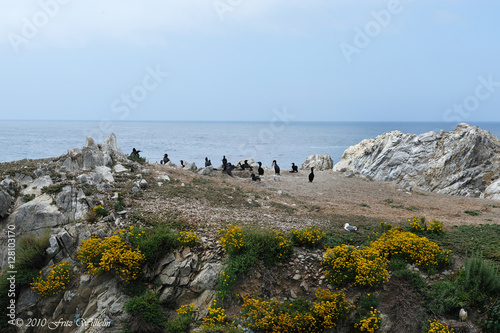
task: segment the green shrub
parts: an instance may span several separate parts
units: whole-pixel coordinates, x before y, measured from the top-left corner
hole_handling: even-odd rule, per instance
[[[500,278],[497,267],[489,262],[484,260],[481,252],[477,252],[465,260],[463,276],[463,288],[470,292],[471,303],[480,303],[486,300],[490,296],[498,295],[500,292]]]
[[[405,268],[403,269],[397,270],[393,272],[392,277],[392,278],[397,279],[401,279],[407,281],[414,290],[419,292],[426,286],[426,282],[419,273],[415,272],[413,272]]]
[[[149,332],[153,333],[158,332],[164,332],[165,322],[166,324],[165,315],[159,301],[157,294],[151,291],[149,291],[140,296],[137,296],[129,300],[125,305],[126,312],[131,315],[133,319],[131,321],[128,325],[128,329],[133,332]]]
[[[193,316],[195,309],[193,304],[189,304],[180,307],[177,311],[177,317],[173,320],[168,321],[166,324],[166,333],[189,333],[190,326],[193,321]]]
[[[125,203],[121,194],[121,192],[118,192],[117,198],[117,202],[115,202],[114,207],[115,211],[122,211],[125,207]]]
[[[483,332],[488,333],[500,333],[500,303],[495,304],[497,305],[493,305],[488,309],[489,313],[487,318],[484,323],[483,328]]]
[[[467,214],[471,216],[478,216],[482,214],[482,212],[478,210],[466,210],[468,211],[463,211]]]
[[[133,247],[139,247],[145,256],[145,261],[151,263],[158,261],[163,256],[169,253],[179,246],[178,238],[178,234],[174,232],[164,224],[158,224],[152,228],[132,228],[130,232],[131,233],[129,240]]]
[[[40,269],[44,267],[46,259],[46,250],[49,246],[49,233],[45,233],[40,236],[30,236],[30,235],[21,237],[17,245],[16,258],[16,268],[17,272],[16,277],[16,283],[18,287],[29,286],[33,279],[38,276]]]
[[[60,193],[62,191],[63,187],[67,186],[69,184],[63,183],[59,183],[61,184],[57,184],[45,186],[41,188],[41,193],[51,195],[56,195]]]
[[[33,200],[35,198],[35,194],[26,194],[25,196],[24,194],[22,198],[24,202],[28,202]]]

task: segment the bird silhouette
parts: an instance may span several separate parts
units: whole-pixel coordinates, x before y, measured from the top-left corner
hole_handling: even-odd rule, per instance
[[[311,167],[311,173],[309,175],[309,181],[312,182],[314,178],[314,174],[313,171],[314,167]]]
[[[258,168],[258,172],[259,176],[263,176],[264,174],[264,169],[262,167],[262,162],[258,162],[259,167]]]

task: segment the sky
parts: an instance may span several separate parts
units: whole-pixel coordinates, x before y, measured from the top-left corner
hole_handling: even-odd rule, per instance
[[[0,120],[225,121],[268,121],[279,114],[292,121],[412,121],[489,122],[500,121],[500,2],[492,0],[472,1],[466,0],[137,0],[0,0]]]

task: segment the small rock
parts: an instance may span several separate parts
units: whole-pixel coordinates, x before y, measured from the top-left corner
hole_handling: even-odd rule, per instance
[[[299,274],[296,274],[293,276],[293,280],[299,280],[303,277]]]

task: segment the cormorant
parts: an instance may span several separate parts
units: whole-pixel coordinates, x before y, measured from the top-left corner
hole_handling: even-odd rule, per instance
[[[182,160],[180,160],[181,166],[183,168],[187,165],[183,164],[186,162]]]
[[[251,171],[253,171],[253,168],[248,164],[248,160],[244,160],[244,164],[241,164],[240,166],[242,170],[245,170],[247,168]]]
[[[226,158],[224,154],[222,161],[222,164],[224,168],[225,169],[227,165],[227,163],[228,163]]]
[[[311,167],[311,173],[309,175],[309,181],[312,182],[314,178],[314,174],[313,171],[314,167]]]
[[[253,173],[252,172],[251,177],[252,181],[261,181],[261,178],[258,176],[257,176]]]
[[[259,167],[258,168],[258,172],[259,176],[263,176],[264,174],[264,169],[262,167],[262,162],[258,162]]]
[[[298,172],[298,168],[293,162],[292,165],[292,170],[288,172],[294,173],[297,173]]]
[[[168,158],[168,154],[164,154],[164,156],[162,160],[161,159],[160,164],[166,164],[171,160]]]
[[[139,158],[139,153],[142,151],[138,150],[135,150],[137,149],[133,148],[132,153],[130,155],[131,157],[135,157]]]
[[[280,168],[277,164],[276,160],[273,160],[272,165],[274,165],[275,173],[276,175],[280,175]]]
[[[212,165],[211,162],[212,161],[207,158],[209,157],[205,157],[205,167],[208,167]]]
[[[227,174],[232,177],[233,177],[233,176],[231,171],[236,168],[235,167],[235,165],[234,167],[231,163],[227,163],[224,167],[222,172]]]

